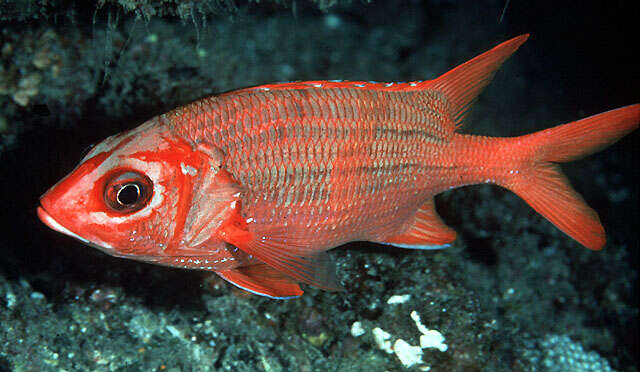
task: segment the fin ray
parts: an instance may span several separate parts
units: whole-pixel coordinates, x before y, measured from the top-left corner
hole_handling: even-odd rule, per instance
[[[634,104],[520,137],[515,140],[531,152],[530,156],[533,163],[527,171],[513,176],[504,181],[498,183],[514,192],[527,202],[531,207],[568,235],[589,249],[598,250],[602,248],[606,241],[604,229],[597,214],[571,186],[568,180],[562,173],[556,162],[564,162],[578,159],[593,153],[615,142],[623,136],[636,129],[640,124],[640,104]]]
[[[247,224],[236,210],[236,216],[231,218],[218,231],[219,238],[253,256],[281,273],[301,282],[327,290],[343,290],[336,277],[335,264],[326,252],[313,246],[309,240],[298,238],[301,234],[296,234],[291,229],[273,228],[257,231],[249,231]]]
[[[260,295],[276,299],[285,299],[299,297],[304,293],[296,282],[266,264],[257,264],[255,265],[247,266],[216,272],[220,277],[242,289]]]
[[[327,290],[342,290],[343,288],[337,280],[335,264],[328,254],[322,251],[312,253],[301,250],[297,253],[295,248],[287,245],[285,242],[272,238],[265,241],[257,240],[252,241],[243,249],[248,253],[253,255],[257,258],[279,271],[292,278],[303,283]]]
[[[435,209],[434,199],[430,199],[420,207],[411,221],[410,225],[400,233],[386,238],[379,243],[388,244],[403,248],[426,249],[433,249],[444,248],[456,239],[456,232],[445,224],[438,215]]]
[[[502,43],[488,51],[451,70],[433,81],[425,82],[425,87],[435,88],[443,92],[452,106],[451,111],[456,127],[459,127],[463,121],[470,107],[476,98],[489,83],[497,70],[528,38],[530,34],[524,34],[511,39]]]
[[[596,212],[586,204],[584,200],[576,191],[572,189],[568,180],[561,172],[558,165],[548,163],[540,164],[530,171],[526,179],[507,186],[535,210],[561,230],[584,246],[593,250],[600,250],[605,243],[605,233],[598,216]]]

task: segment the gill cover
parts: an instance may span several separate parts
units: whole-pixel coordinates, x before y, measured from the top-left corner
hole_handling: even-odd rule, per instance
[[[110,254],[145,261],[158,262],[160,257],[166,257],[203,254],[204,242],[209,247],[223,242],[210,241],[217,227],[221,225],[233,202],[238,198],[240,190],[230,177],[221,169],[223,156],[216,148],[203,145],[193,146],[185,140],[176,137],[155,118],[133,130],[107,138],[88,153],[79,166],[42,196],[38,215],[49,227],[97,247]]]

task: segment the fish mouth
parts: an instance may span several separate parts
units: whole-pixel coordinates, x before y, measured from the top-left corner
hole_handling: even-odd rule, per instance
[[[83,243],[90,244],[88,240],[72,232],[63,226],[50,215],[42,206],[37,206],[37,214],[40,220],[47,226],[53,230],[64,234],[70,236],[83,242]]]

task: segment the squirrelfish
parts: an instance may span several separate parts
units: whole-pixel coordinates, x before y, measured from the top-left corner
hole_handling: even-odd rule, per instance
[[[156,117],[134,129],[105,139],[91,150],[78,166],[41,197],[38,217],[51,228],[115,256],[174,267],[214,271],[224,279],[250,292],[275,298],[301,296],[300,282],[328,289],[340,289],[332,262],[325,251],[351,241],[369,241],[405,248],[429,249],[446,247],[457,238],[454,230],[444,224],[434,209],[434,196],[448,189],[479,183],[493,183],[511,190],[562,231],[586,247],[597,251],[606,243],[604,230],[595,211],[573,190],[557,165],[596,152],[637,128],[640,121],[640,104],[634,104],[521,137],[493,138],[458,133],[469,107],[502,63],[525,42],[529,35],[522,35],[505,42],[433,80],[398,83],[343,81],[313,81],[263,85],[208,97]]]

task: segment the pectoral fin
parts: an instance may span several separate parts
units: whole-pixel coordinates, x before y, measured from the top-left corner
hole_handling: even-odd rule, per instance
[[[218,237],[228,243],[253,256],[279,272],[297,281],[328,290],[343,290],[336,277],[335,263],[331,259],[327,253],[313,245],[313,238],[300,238],[300,236],[308,236],[308,234],[296,234],[292,229],[282,228],[270,228],[257,231],[249,231],[246,220],[242,218],[237,208],[218,231]]]
[[[394,245],[401,248],[424,249],[436,249],[445,248],[456,239],[456,232],[445,224],[437,214],[433,198],[420,207],[408,227],[404,229],[401,233],[387,237],[379,243]]]
[[[326,252],[321,251],[317,252],[308,252],[302,247],[298,247],[286,240],[272,239],[260,240],[252,240],[245,248],[246,252],[251,254],[272,267],[298,281],[326,290],[342,290],[344,289],[337,279],[335,263]]]
[[[276,299],[285,299],[294,298],[302,295],[303,293],[298,284],[290,278],[271,267],[265,264],[258,264],[249,266],[235,268],[230,270],[218,271],[217,274],[227,281],[235,285],[240,288],[256,294]]]

